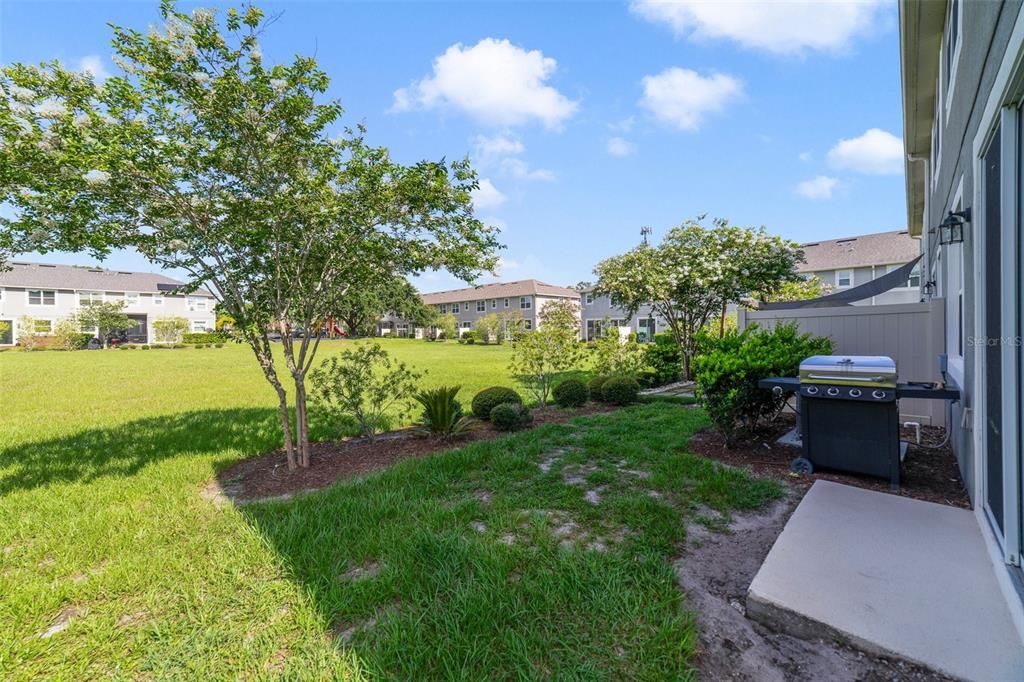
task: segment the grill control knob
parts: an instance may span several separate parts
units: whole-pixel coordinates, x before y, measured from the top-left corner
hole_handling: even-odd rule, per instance
[[[832,387],[827,389],[827,394],[830,396],[838,396],[839,394],[839,389],[834,387]]]
[[[886,397],[886,393],[880,390],[876,390],[872,393],[872,397],[876,399],[882,399]]]
[[[861,390],[854,388],[849,390],[849,395],[854,398],[859,398],[862,394]]]
[[[815,395],[817,394],[819,390],[817,387],[811,386],[806,389],[807,394],[811,395]]]

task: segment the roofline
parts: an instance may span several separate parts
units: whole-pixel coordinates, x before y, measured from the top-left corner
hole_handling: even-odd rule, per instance
[[[899,0],[900,56],[907,208],[907,228],[911,236],[918,237],[922,234],[928,160],[931,149],[931,129],[935,110],[936,88],[939,66],[939,54],[945,22],[946,3],[927,0]]]
[[[847,236],[814,240],[798,244],[801,247],[819,245],[824,243],[850,240],[887,235],[892,235],[904,233],[908,233],[908,229],[899,229],[880,232],[860,234]]]

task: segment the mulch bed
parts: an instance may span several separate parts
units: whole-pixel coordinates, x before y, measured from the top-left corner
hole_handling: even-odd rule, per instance
[[[705,429],[695,434],[690,441],[688,450],[696,454],[748,469],[759,475],[778,479],[794,485],[808,487],[816,480],[827,480],[888,493],[892,492],[888,480],[830,471],[816,471],[808,476],[798,476],[789,471],[790,462],[801,453],[798,448],[776,443],[776,439],[795,426],[795,417],[791,414],[781,416],[776,422],[750,437],[742,439],[731,448],[726,448],[723,435],[714,429]],[[970,507],[970,501],[960,475],[954,455],[948,444],[938,449],[931,449],[915,444],[913,429],[901,430],[901,438],[911,443],[903,464],[900,489],[897,494],[907,497],[966,509]],[[921,436],[922,446],[938,446],[944,438],[946,432],[941,427],[923,426]]]
[[[493,439],[506,434],[497,430],[488,422],[480,422],[466,434],[447,440],[426,437],[408,429],[381,434],[371,441],[365,438],[353,438],[337,442],[329,441],[312,444],[310,467],[289,471],[285,451],[281,449],[236,463],[217,476],[221,492],[232,500],[239,502],[270,498],[282,498],[327,487],[336,482],[383,469],[401,460],[421,457],[463,446],[476,441]],[[612,411],[619,408],[609,405],[590,403],[573,411],[551,407],[533,411],[534,418],[533,427],[550,423],[560,423],[576,417]]]

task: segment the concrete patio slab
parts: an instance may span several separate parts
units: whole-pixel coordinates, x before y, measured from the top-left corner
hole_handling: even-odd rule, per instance
[[[1008,611],[973,512],[825,481],[816,481],[796,509],[750,585],[747,600],[747,615],[760,622],[804,638],[834,637],[872,653],[900,657],[959,678],[989,682],[1024,680],[1024,646]]]

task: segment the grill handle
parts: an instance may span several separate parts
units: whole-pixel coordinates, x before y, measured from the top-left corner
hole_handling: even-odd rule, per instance
[[[844,376],[816,374],[811,373],[807,375],[809,379],[823,380],[828,381],[865,381],[875,383],[882,383],[891,379],[889,377],[877,376],[849,375]]]

